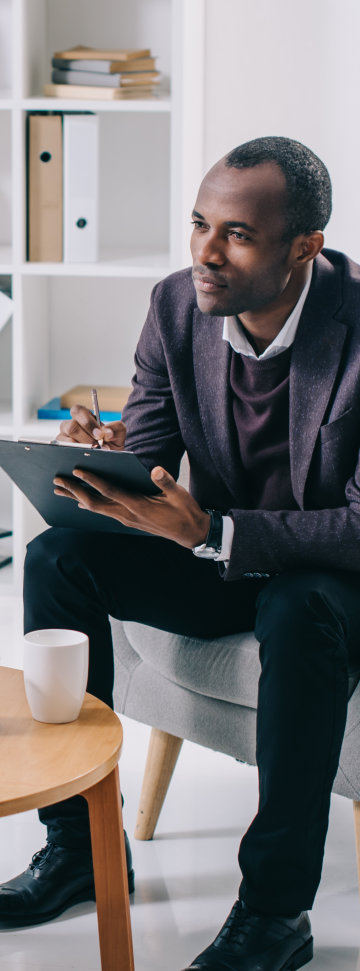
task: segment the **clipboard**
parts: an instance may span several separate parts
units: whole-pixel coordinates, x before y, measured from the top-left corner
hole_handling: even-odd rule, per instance
[[[114,451],[96,448],[77,447],[53,443],[0,440],[0,467],[4,470],[37,510],[48,525],[98,531],[130,533],[135,535],[150,536],[151,534],[126,526],[112,518],[79,508],[75,500],[55,495],[53,480],[56,475],[71,476],[74,468],[87,469],[124,488],[149,495],[162,493],[160,489],[152,482],[149,472],[132,451]]]

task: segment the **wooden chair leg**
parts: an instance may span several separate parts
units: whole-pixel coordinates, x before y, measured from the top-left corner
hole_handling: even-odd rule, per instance
[[[122,817],[122,811],[118,767],[117,765],[109,775],[94,786],[82,793],[88,801],[90,821],[96,895],[97,914],[102,971],[134,971],[126,857]]]
[[[357,861],[358,869],[358,873],[359,893],[360,891],[360,801],[354,801],[353,805],[354,807],[355,838],[356,844]]]
[[[182,744],[183,739],[153,728],[151,734],[140,799],[134,837],[139,840],[148,840],[152,839],[159,816],[163,804]]]

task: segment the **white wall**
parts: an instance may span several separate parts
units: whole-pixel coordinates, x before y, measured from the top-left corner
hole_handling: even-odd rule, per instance
[[[285,135],[302,141],[320,156],[329,169],[333,184],[333,215],[326,234],[326,244],[344,251],[360,262],[360,196],[359,189],[360,153],[360,0],[266,0],[206,0],[204,171],[231,148],[249,139],[264,135]]]

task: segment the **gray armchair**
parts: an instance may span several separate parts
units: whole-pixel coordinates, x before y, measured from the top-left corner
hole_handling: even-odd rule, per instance
[[[260,667],[257,642],[252,632],[207,640],[174,635],[133,622],[113,622],[115,661],[115,710],[152,727],[150,743],[136,825],[135,836],[143,841],[152,838],[161,809],[183,740],[187,739],[255,765],[255,745],[257,690]],[[353,799],[358,865],[360,882],[360,670],[349,679],[349,702],[347,722],[340,763],[332,791]]]

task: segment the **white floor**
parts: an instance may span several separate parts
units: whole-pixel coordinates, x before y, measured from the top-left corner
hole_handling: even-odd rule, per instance
[[[180,971],[212,940],[226,916],[237,894],[239,879],[237,852],[239,840],[256,811],[257,793],[256,770],[239,764],[224,756],[185,742],[168,794],[154,840],[144,844],[132,839],[137,891],[132,898],[131,911],[136,971]],[[312,915],[315,944],[314,971],[360,971],[360,915],[351,801],[334,796],[322,880]],[[0,971],[100,971],[100,964],[95,907],[90,904],[78,906],[51,923],[39,927],[0,934]],[[33,853],[45,843],[44,830],[34,811],[0,820],[0,882],[24,869]],[[125,795],[124,822],[131,838],[133,831],[149,732],[147,728],[123,718],[125,743],[120,763],[121,784]],[[0,599],[0,664],[21,668],[21,601]]]

